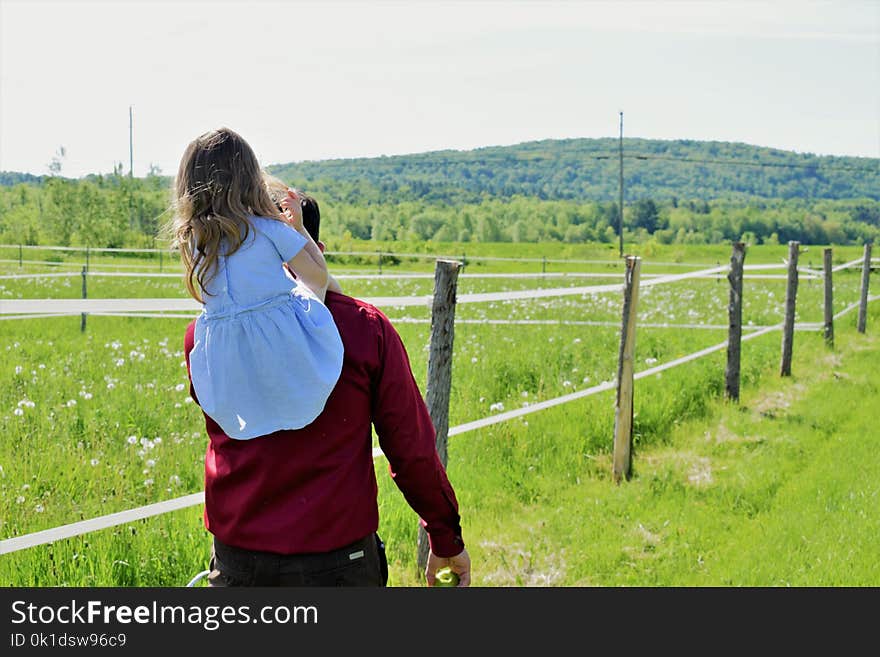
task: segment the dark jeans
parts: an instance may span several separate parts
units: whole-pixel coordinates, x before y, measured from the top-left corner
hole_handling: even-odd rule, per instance
[[[212,587],[253,586],[291,586],[295,587],[340,586],[387,586],[388,572],[384,544],[375,533],[340,549],[324,553],[284,555],[274,553],[248,550],[227,545],[214,538],[208,583]]]

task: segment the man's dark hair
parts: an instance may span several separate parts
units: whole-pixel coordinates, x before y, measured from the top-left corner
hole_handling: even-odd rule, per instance
[[[319,239],[320,211],[318,203],[313,197],[303,194],[301,204],[303,219],[303,224],[305,229],[316,243]]]

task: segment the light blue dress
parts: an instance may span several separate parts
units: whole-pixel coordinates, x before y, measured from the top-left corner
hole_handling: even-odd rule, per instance
[[[290,277],[281,266],[304,247],[307,239],[288,224],[261,217],[250,217],[253,228],[239,249],[229,257],[219,256],[215,275],[208,285],[203,312],[196,320],[193,349],[190,355],[191,378],[200,407],[233,439],[251,439],[283,429],[299,429],[312,422],[321,412],[340,375],[344,348],[330,311],[310,290]]]

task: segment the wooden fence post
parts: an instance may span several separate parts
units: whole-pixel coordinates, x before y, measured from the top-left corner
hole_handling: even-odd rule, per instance
[[[780,376],[790,376],[793,345],[796,301],[798,282],[798,276],[797,265],[799,249],[799,241],[789,241],[787,288],[785,300],[782,342],[782,353],[780,371]]]
[[[163,269],[163,253],[164,249],[160,248],[159,251],[159,272],[162,273]]]
[[[449,405],[451,388],[455,309],[458,278],[460,263],[453,260],[437,260],[435,267],[435,278],[431,328],[430,346],[425,401],[435,429],[437,453],[445,468],[448,459],[447,440],[449,423]],[[427,532],[419,525],[418,536],[418,556],[417,560],[419,571],[423,572],[426,566],[429,549]]]
[[[23,266],[22,247],[21,243],[20,245],[19,243],[19,267],[22,268]]]
[[[727,363],[725,373],[725,393],[728,400],[739,401],[742,323],[743,266],[746,247],[744,242],[735,242],[733,246],[728,277],[730,288],[728,309],[729,319],[729,330],[727,348]]]
[[[634,357],[636,318],[641,258],[627,255],[626,261],[624,297],[617,380],[617,390],[614,431],[613,478],[616,484],[623,478],[629,479],[631,473],[632,453],[634,373]]]
[[[85,265],[82,270],[82,298],[85,299],[87,298],[87,268]],[[81,315],[81,332],[84,332],[86,328],[86,314],[84,311]]]
[[[859,333],[865,333],[866,327],[866,323],[868,296],[869,280],[871,265],[871,256],[872,244],[869,242],[864,245],[864,258],[861,282],[860,298],[860,302],[857,327]]]
[[[86,247],[85,256],[86,256],[85,269],[87,271],[89,270],[90,258],[90,251],[88,246]]]
[[[824,338],[827,346],[832,347],[834,343],[833,314],[833,290],[832,267],[832,248],[825,248],[823,252],[824,288]]]
[[[382,263],[383,255],[381,251],[377,253],[378,269],[378,274],[381,275],[382,273]]]

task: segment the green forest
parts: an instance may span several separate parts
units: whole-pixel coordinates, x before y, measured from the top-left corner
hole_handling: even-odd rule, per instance
[[[330,160],[268,165],[266,170],[317,198],[322,212],[322,237],[331,247],[336,240],[471,242],[616,242],[618,234],[621,148],[617,139],[539,140],[511,146],[371,158]],[[741,240],[749,243],[860,244],[880,237],[880,159],[811,155],[734,143],[629,138],[623,141],[624,238],[627,242],[671,244],[706,244]],[[162,245],[162,225],[170,219],[170,178],[153,169],[148,177],[132,178],[119,165],[113,173],[73,179],[63,177],[63,161],[55,159],[46,177],[0,171],[0,244],[142,248]]]

